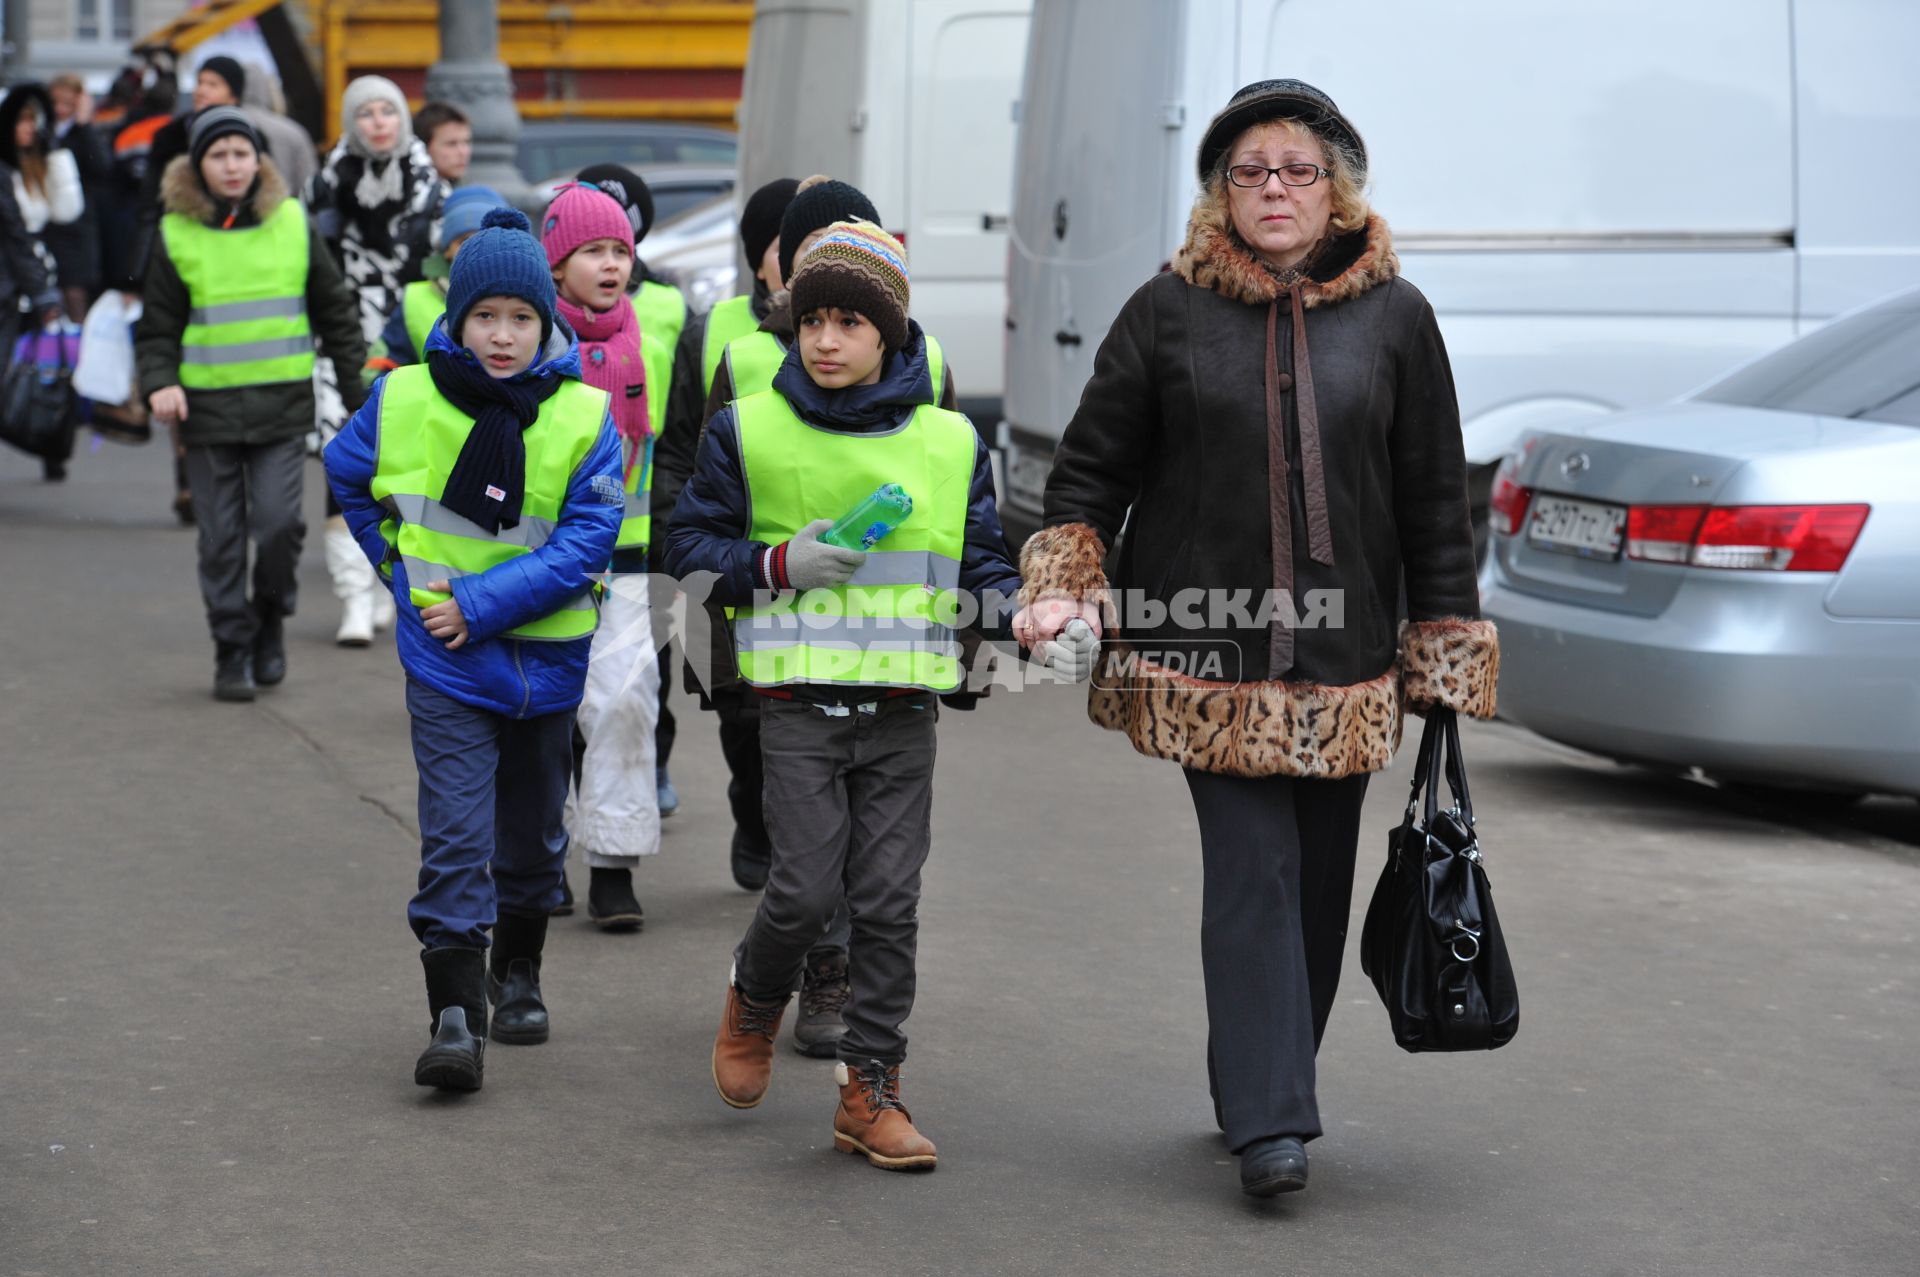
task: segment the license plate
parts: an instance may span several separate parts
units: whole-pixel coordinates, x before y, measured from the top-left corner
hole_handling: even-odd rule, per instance
[[[1544,551],[1597,559],[1618,559],[1621,555],[1628,515],[1626,507],[1554,497],[1535,497],[1527,531],[1528,544]]]
[[[1037,510],[1042,507],[1047,479],[1051,468],[1051,457],[1018,453],[1011,458],[1007,471],[1008,492],[1020,505]]]

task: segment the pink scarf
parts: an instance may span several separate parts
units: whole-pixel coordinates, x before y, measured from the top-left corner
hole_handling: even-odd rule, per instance
[[[557,301],[558,310],[579,337],[582,378],[590,386],[606,391],[611,395],[613,420],[625,446],[624,477],[630,477],[635,466],[643,461],[652,433],[648,408],[648,387],[641,346],[641,332],[638,319],[630,300],[624,298],[607,312],[596,312],[561,297]]]

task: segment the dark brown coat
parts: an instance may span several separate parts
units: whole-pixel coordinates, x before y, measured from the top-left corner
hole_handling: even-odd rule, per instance
[[[1212,773],[1336,777],[1385,768],[1401,736],[1403,702],[1417,709],[1437,702],[1481,717],[1493,713],[1499,649],[1491,625],[1480,618],[1458,411],[1447,357],[1430,304],[1399,272],[1389,232],[1379,217],[1328,244],[1299,285],[1325,495],[1322,508],[1305,477],[1290,299],[1286,285],[1215,218],[1196,216],[1172,270],[1144,284],[1124,306],[1098,353],[1093,376],[1060,445],[1045,497],[1045,528],[1028,543],[1022,562],[1026,598],[1097,596],[1107,589],[1101,560],[1127,523],[1113,586],[1165,605],[1180,596],[1260,598],[1287,582],[1303,608],[1313,591],[1340,591],[1344,625],[1294,629],[1291,655],[1272,649],[1265,624],[1136,623],[1122,634],[1138,664],[1123,670],[1114,655],[1094,683],[1089,714],[1101,725],[1126,732],[1140,751]],[[1284,508],[1290,523],[1291,573],[1275,573],[1273,510]],[[1214,653],[1218,678],[1194,678],[1171,667]],[[1288,460],[1284,494],[1270,489],[1269,446]],[[1275,351],[1275,410],[1268,414],[1268,350]],[[1321,561],[1309,553],[1321,507]]]

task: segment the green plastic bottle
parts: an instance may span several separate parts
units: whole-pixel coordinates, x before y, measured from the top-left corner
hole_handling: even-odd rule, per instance
[[[913,499],[899,484],[888,483],[880,486],[857,507],[838,521],[820,537],[820,541],[850,550],[867,551],[906,520],[913,510]]]

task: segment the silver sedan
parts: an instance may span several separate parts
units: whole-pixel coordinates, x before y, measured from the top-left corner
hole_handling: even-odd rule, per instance
[[[1623,761],[1704,773],[1726,781],[1840,796],[1870,792],[1920,794],[1920,290],[1850,314],[1745,366],[1683,401],[1530,434],[1497,476],[1491,507],[1492,544],[1481,582],[1484,611],[1499,624],[1502,645],[1501,714],[1551,739]]]

